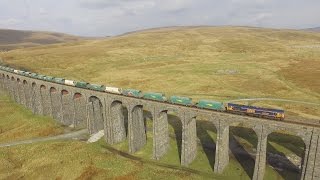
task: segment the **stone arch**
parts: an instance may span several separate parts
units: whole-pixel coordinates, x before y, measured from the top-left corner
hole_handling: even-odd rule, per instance
[[[108,119],[106,123],[111,136],[107,141],[111,142],[111,144],[116,143],[122,142],[126,137],[126,130],[125,123],[124,110],[122,102],[115,100],[117,101],[113,101],[110,106],[109,115]]]
[[[87,116],[88,116],[87,120],[87,125],[89,133],[92,134],[96,133],[104,129],[104,121],[103,106],[101,101],[98,97],[94,96],[90,96],[92,97],[89,97],[87,107]]]
[[[61,93],[59,93],[57,89],[55,87],[51,87],[49,91],[50,93],[51,106],[52,112],[52,117],[60,122],[62,122],[62,110],[61,97]]]
[[[235,122],[237,123],[230,124],[229,138],[229,148],[231,152],[235,158],[235,160],[239,162],[239,169],[243,169],[248,178],[252,179],[254,175],[255,167],[258,162],[252,156],[253,153],[256,157],[257,155],[259,140],[260,133],[258,133],[256,129],[245,123],[239,123]]]
[[[302,137],[299,137],[297,134],[288,132],[280,131],[282,132],[276,131],[268,135],[267,144],[267,148],[266,152],[267,154],[266,160],[269,165],[276,171],[276,173],[284,179],[300,179],[302,174],[301,175],[304,159],[306,149],[306,145]],[[292,157],[289,160],[288,157]]]
[[[73,95],[74,109],[74,119],[73,117],[74,122],[73,123],[75,127],[82,127],[82,128],[86,127],[86,117],[87,119],[86,110],[86,100],[84,96],[80,93],[76,93]]]
[[[143,106],[141,105],[137,105],[130,109],[129,112],[129,119],[128,117],[129,123],[129,150],[132,154],[133,153],[141,149],[146,143],[146,136],[144,120],[143,115]]]
[[[73,95],[68,91],[64,89],[61,91],[61,95],[62,111],[62,123],[66,125],[73,126],[74,128],[74,119],[73,121],[74,115],[74,110]]]
[[[198,154],[199,158],[195,158],[194,162],[192,163],[199,163],[205,165],[205,167],[211,168],[213,172],[215,170],[214,169],[216,158],[215,156],[217,148],[216,143],[217,145],[217,128],[214,123],[210,122],[210,117],[199,115],[196,118],[196,123],[197,139],[199,139],[200,143],[198,151],[199,152]],[[204,169],[200,169],[198,170],[202,170]]]
[[[177,114],[177,112],[170,109],[169,109],[165,112],[167,112],[167,116],[169,133],[172,138],[170,138],[170,144],[175,144],[168,151],[167,153],[170,154],[170,157],[174,157],[173,161],[174,161],[177,163],[181,163],[182,151],[182,132],[183,126],[182,117]]]

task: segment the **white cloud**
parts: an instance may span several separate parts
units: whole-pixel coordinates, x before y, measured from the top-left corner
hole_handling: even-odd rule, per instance
[[[39,0],[37,1],[25,0],[26,3],[21,3],[21,0],[0,0],[0,28],[12,27],[20,29],[50,30],[59,31],[81,35],[113,35],[140,29],[165,26],[184,25],[243,25],[282,28],[302,28],[316,26],[320,26],[320,0],[223,0],[132,0],[77,0],[59,1],[59,3],[53,0]]]

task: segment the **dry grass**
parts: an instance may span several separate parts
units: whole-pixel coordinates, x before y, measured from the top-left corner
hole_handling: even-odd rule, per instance
[[[23,140],[32,138],[37,137],[41,137],[60,134],[64,131],[63,127],[48,117],[42,117],[33,115],[31,111],[27,110],[21,106],[20,106],[15,103],[6,95],[0,90],[0,143],[9,142],[15,140]]]
[[[43,45],[59,43],[72,42],[81,40],[85,39],[80,37],[59,33],[46,32],[26,31],[13,30],[5,29],[0,29],[0,51],[3,50],[11,50],[21,48],[38,46]]]
[[[77,179],[81,180],[88,179],[117,179],[121,180],[134,179],[153,179],[155,176],[158,179],[204,179],[200,176],[191,174],[190,173],[176,170],[172,170],[147,164],[138,163],[129,159],[124,158],[106,151],[97,143],[93,144],[87,144],[83,142],[76,142],[68,141],[66,142],[52,142],[12,147],[8,148],[0,149],[0,179]]]
[[[320,49],[320,33],[313,33],[300,31],[237,27],[189,27],[187,28],[168,28],[143,31],[129,34],[108,39],[56,45],[51,46],[11,51],[0,55],[4,59],[4,63],[41,73],[115,86],[140,89],[144,91],[156,91],[165,92],[169,95],[175,94],[189,96],[196,100],[205,98],[209,99],[224,100],[248,97],[271,97],[307,101],[319,103],[320,99],[319,85]],[[307,114],[303,109],[290,109],[297,114]],[[317,117],[318,108],[313,112],[307,112]]]

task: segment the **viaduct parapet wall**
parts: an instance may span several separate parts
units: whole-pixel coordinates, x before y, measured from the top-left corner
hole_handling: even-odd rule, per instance
[[[253,178],[255,180],[262,180],[265,173],[267,144],[268,135],[273,132],[286,131],[301,137],[305,144],[305,151],[301,167],[301,180],[316,180],[320,179],[320,129],[312,126],[292,124],[284,122],[236,115],[159,102],[143,99],[108,93],[101,92],[58,84],[31,78],[0,70],[0,88],[7,91],[16,102],[23,105],[27,108],[32,110],[34,114],[50,116],[65,125],[81,128],[87,128],[90,135],[104,129],[106,142],[110,144],[118,143],[124,141],[127,137],[129,144],[129,152],[133,153],[140,150],[147,142],[143,110],[151,112],[153,123],[153,159],[160,159],[168,152],[169,146],[168,112],[174,112],[181,121],[182,129],[181,155],[180,159],[183,166],[187,166],[197,157],[197,138],[196,119],[198,116],[205,117],[217,128],[217,137],[216,144],[215,157],[214,171],[217,173],[222,173],[229,162],[229,127],[239,125],[252,128],[257,135],[258,141]],[[125,123],[126,117],[128,121],[128,129],[126,132]],[[124,107],[126,107],[127,114],[124,114]]]

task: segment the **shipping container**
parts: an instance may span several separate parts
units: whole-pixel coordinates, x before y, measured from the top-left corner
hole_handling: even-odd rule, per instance
[[[97,91],[105,91],[105,86],[103,85],[92,84],[88,84],[87,87],[89,89]]]
[[[75,81],[75,86],[81,88],[87,88],[87,85],[90,83],[79,81]]]
[[[37,74],[35,73],[31,73],[29,76],[33,78],[37,78]]]
[[[72,80],[65,80],[65,85],[74,86],[75,86],[75,82]]]
[[[140,90],[132,89],[124,89],[123,91],[122,89],[122,94],[128,96],[138,97],[142,97],[142,94]]]
[[[60,84],[64,84],[65,79],[61,78],[54,78],[54,82]]]
[[[122,90],[121,88],[111,87],[105,87],[105,92],[113,93],[117,94],[121,94]]]
[[[52,82],[54,82],[54,77],[50,76],[46,76],[44,79],[47,81]]]
[[[209,100],[200,100],[196,105],[198,108],[211,109],[219,111],[221,111],[225,110],[225,108],[222,102],[220,102]]]
[[[175,104],[179,104],[189,106],[193,104],[192,101],[192,99],[188,97],[172,96],[169,98],[169,102]]]
[[[148,99],[159,101],[166,101],[166,98],[164,94],[162,93],[158,93],[148,92],[143,94],[143,98]]]
[[[43,75],[37,75],[37,78],[41,80],[45,80],[45,77],[47,76]]]

